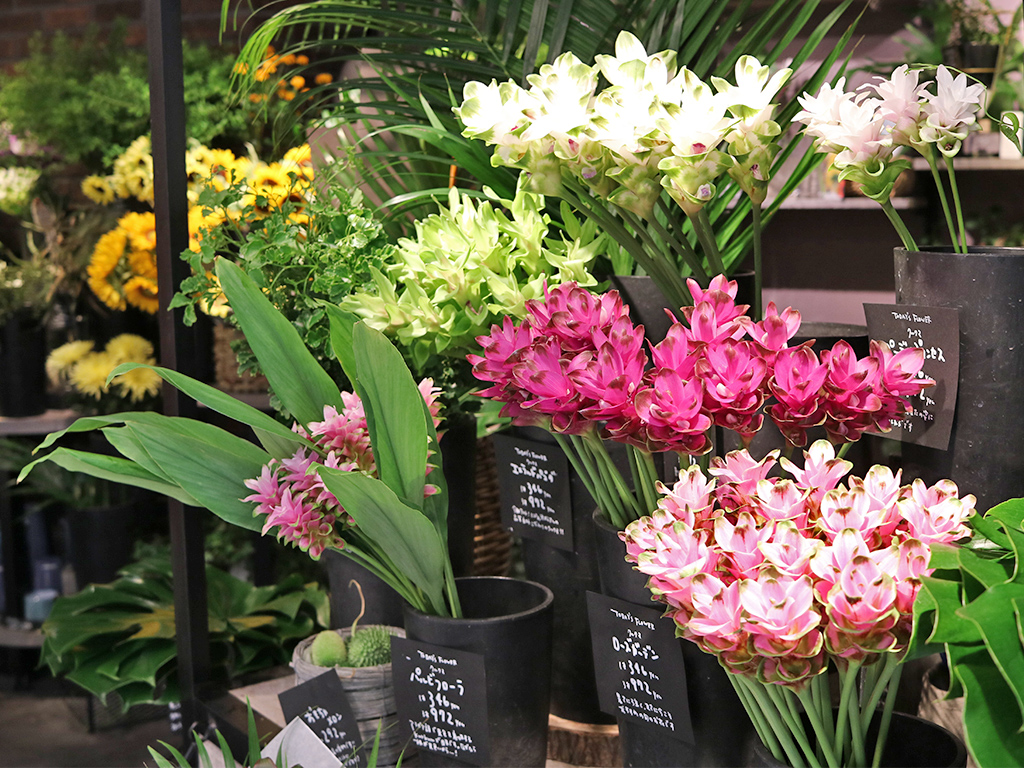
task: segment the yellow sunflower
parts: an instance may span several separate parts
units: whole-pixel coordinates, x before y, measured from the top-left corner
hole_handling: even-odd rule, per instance
[[[108,178],[96,175],[92,175],[83,180],[81,187],[83,194],[95,203],[102,205],[106,205],[114,201],[116,194]]]
[[[111,355],[117,364],[128,362],[151,362],[154,350],[153,344],[146,339],[136,334],[125,333],[114,337],[107,344],[104,351]]]
[[[69,378],[70,382],[79,393],[99,399],[103,393],[107,391],[106,380],[112,370],[117,366],[111,355],[105,352],[93,352],[86,355],[75,364],[70,373]]]
[[[101,236],[97,242],[90,260],[87,270],[90,277],[105,278],[115,270],[123,257],[128,241],[128,235],[118,227]]]
[[[162,384],[162,378],[151,369],[147,368],[137,368],[120,375],[113,380],[123,397],[128,397],[132,403],[137,403],[145,399],[156,396],[160,391]],[[156,361],[152,359],[139,361],[152,364]]]
[[[136,251],[155,251],[156,241],[155,216],[153,212],[138,213],[130,212],[119,218],[118,225],[128,236],[132,249]]]
[[[158,286],[155,280],[147,277],[137,275],[126,281],[124,285],[125,297],[128,303],[148,313],[155,314],[159,307],[157,295]]]
[[[60,380],[61,376],[69,372],[70,368],[94,349],[94,342],[87,340],[79,340],[65,343],[51,351],[46,360],[46,370],[50,380],[56,383]]]

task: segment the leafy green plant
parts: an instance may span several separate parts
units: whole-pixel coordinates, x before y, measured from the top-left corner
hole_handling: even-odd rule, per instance
[[[325,515],[309,531],[304,547],[319,557],[310,540],[315,532],[321,549],[325,541],[381,577],[418,610],[439,615],[461,615],[447,544],[447,486],[436,464],[439,451],[433,416],[399,353],[385,337],[331,306],[333,348],[361,400],[377,476],[325,466],[327,452],[307,437],[332,408],[336,414],[344,410],[346,398],[303,344],[294,326],[272,306],[259,287],[236,264],[220,258],[216,273],[242,328],[277,396],[303,432],[289,429],[274,418],[210,386],[170,370],[153,368],[167,381],[216,412],[252,427],[260,446],[210,423],[146,412],[133,412],[79,419],[66,430],[49,435],[39,448],[48,449],[65,434],[100,430],[120,455],[110,456],[59,447],[24,469],[19,477],[25,478],[39,462],[55,462],[65,468],[163,493],[187,505],[205,507],[229,522],[251,530],[262,530],[266,521],[244,497],[246,479],[258,485],[271,461],[293,458],[300,450],[345,515]],[[117,369],[119,373],[137,366],[130,363]]]
[[[330,348],[330,329],[324,302],[335,304],[370,281],[373,268],[383,267],[393,249],[373,213],[363,205],[361,193],[347,189],[329,173],[318,176],[315,185],[306,189],[304,199],[284,199],[280,205],[269,205],[265,196],[251,190],[245,179],[236,178],[224,189],[205,186],[197,201],[205,218],[216,223],[202,230],[196,250],[187,250],[181,255],[192,267],[192,275],[184,280],[170,306],[185,306],[185,324],[196,321],[196,307],[211,306],[224,299],[219,283],[210,271],[218,254],[238,263],[298,331],[308,349],[336,381],[344,381],[343,374]],[[259,364],[250,347],[242,341],[236,348],[241,370],[259,373]],[[235,322],[232,313],[227,313],[228,322]]]
[[[982,768],[1024,764],[1024,592],[1024,499],[1012,499],[993,508],[983,516],[977,516],[968,524],[975,530],[970,545],[953,548],[933,544],[930,566],[936,569],[930,577],[925,577],[915,605],[915,629],[911,652],[921,655],[944,650],[950,673],[949,698],[964,697],[963,723],[966,744],[975,763]]]
[[[816,90],[842,55],[853,28],[840,35],[837,45],[822,56],[817,50],[826,36],[844,17],[852,3],[844,0],[815,24],[812,20],[822,4],[816,0],[777,0],[766,6],[747,0],[732,4],[711,0],[653,4],[644,0],[571,0],[508,4],[497,0],[456,1],[412,0],[398,9],[389,4],[341,0],[321,0],[281,9],[256,29],[243,48],[241,62],[255,67],[268,44],[283,38],[282,51],[316,50],[340,37],[347,43],[335,59],[362,62],[361,74],[337,87],[375,94],[372,100],[343,99],[326,113],[358,128],[347,134],[358,145],[356,182],[367,185],[392,213],[402,213],[446,189],[452,172],[494,189],[500,198],[512,198],[518,173],[491,164],[491,153],[480,143],[465,138],[451,110],[467,81],[511,81],[524,85],[528,75],[570,50],[583,62],[611,49],[620,30],[633,33],[649,51],[677,50],[678,60],[700,78],[730,76],[741,54],[751,54],[765,64],[775,64],[799,37],[805,40],[787,65],[795,69],[821,56],[805,87]],[[656,226],[663,226],[674,236],[695,239],[693,228],[671,206],[666,192],[659,201],[658,214],[665,221],[620,221],[599,199],[580,197],[584,215],[599,219],[602,227],[633,254],[645,253],[659,237]],[[728,272],[736,269],[752,246],[751,206],[734,185],[721,189],[720,200],[708,210]],[[796,166],[765,213],[766,222],[819,160],[812,151],[796,157],[798,142],[790,139],[771,165],[776,171],[792,158]],[[783,136],[798,107],[794,95],[776,114]],[[388,148],[383,131],[412,139],[395,148]],[[230,2],[223,1],[223,20],[230,20]],[[311,108],[324,108],[323,101],[312,100]]]
[[[50,302],[58,281],[58,273],[53,264],[41,258],[20,259],[12,258],[8,260],[0,258],[0,325],[5,324],[15,313],[26,313],[34,320],[41,322],[50,308]]]
[[[123,22],[104,39],[94,28],[78,41],[58,31],[49,41],[38,35],[31,40],[29,57],[17,64],[0,89],[0,119],[7,121],[15,134],[32,136],[41,144],[50,146],[67,161],[84,163],[90,170],[102,170],[105,159],[118,155],[138,136],[149,131],[149,89],[145,49],[127,45]],[[231,84],[233,57],[229,52],[187,43],[183,49],[187,129],[190,136],[205,144],[240,148],[249,137],[250,119],[246,109],[232,108]]]
[[[178,700],[174,605],[170,559],[153,559],[135,563],[122,570],[122,577],[109,584],[91,585],[77,594],[59,598],[42,629],[45,638],[40,657],[54,675],[63,676],[102,699],[116,691],[126,709],[138,703],[164,703]],[[271,586],[255,587],[209,565],[206,570],[212,671],[217,682],[227,682],[243,674],[287,662],[295,645],[319,626],[326,626],[329,608],[326,594],[314,585],[305,585],[298,576],[288,577]]]

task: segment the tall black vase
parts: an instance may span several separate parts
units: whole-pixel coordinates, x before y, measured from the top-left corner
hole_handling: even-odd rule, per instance
[[[365,609],[359,623],[366,625],[378,624],[389,626],[402,626],[404,600],[392,587],[358,563],[338,551],[325,550],[320,560],[327,573],[330,599],[330,623],[332,629],[350,627],[363,609],[358,590],[350,582],[357,581],[365,602]]]
[[[474,416],[465,414],[452,414],[443,426],[444,432],[439,441],[442,458],[442,467],[448,490],[448,547],[455,576],[469,576],[473,574],[476,506],[476,468],[477,424]]]
[[[501,577],[457,578],[457,588],[464,618],[439,617],[425,614],[406,606],[405,627],[408,638],[451,649],[473,652],[484,656],[490,756],[490,764],[496,766],[544,766],[546,762],[551,654],[553,596],[547,588],[537,583]],[[417,763],[422,766],[461,766],[470,764],[441,754],[420,750]]]
[[[754,734],[752,725],[725,671],[714,656],[704,652],[692,642],[680,640],[686,675],[687,695],[694,739],[692,744],[673,738],[664,729],[619,718],[619,733],[624,767],[657,768],[663,766],[724,768],[742,765],[746,759]],[[618,537],[618,531],[598,514],[594,512],[594,529],[603,594],[640,605],[651,606],[651,594],[646,588],[646,577],[625,561],[625,545]]]
[[[903,445],[903,465],[905,477],[921,477],[928,483],[947,477],[956,482],[963,494],[970,493],[978,497],[977,510],[984,512],[1004,500],[1024,496],[1024,430],[1019,426],[1024,418],[1024,389],[1021,385],[1024,355],[1024,248],[970,247],[968,254],[957,254],[948,249],[910,251],[900,248],[894,252],[896,295],[897,304],[956,308],[959,313],[960,339],[960,368],[955,414],[949,449],[944,451],[907,444]]]
[[[19,310],[12,314],[0,330],[0,415],[8,417],[24,417],[40,415],[47,409],[46,378],[45,366],[47,354],[45,327],[36,313],[29,310]]]

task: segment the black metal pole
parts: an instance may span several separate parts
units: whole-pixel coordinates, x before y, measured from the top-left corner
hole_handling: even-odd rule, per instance
[[[185,118],[180,0],[146,0],[154,183],[161,365],[193,376],[198,367],[194,334],[183,326],[181,309],[172,312],[167,306],[183,278],[187,276],[188,265],[178,257],[188,246]],[[171,536],[179,678],[186,740],[190,724],[198,722],[200,686],[209,676],[208,616],[202,529],[200,525],[200,511],[169,499],[169,520]],[[196,405],[166,383],[163,391],[164,413],[170,416],[194,416]]]

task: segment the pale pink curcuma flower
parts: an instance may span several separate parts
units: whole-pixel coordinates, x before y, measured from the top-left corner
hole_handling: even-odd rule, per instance
[[[662,484],[658,484],[659,491],[663,494],[659,501],[658,507],[674,518],[683,522],[693,528],[699,528],[710,516],[713,501],[712,496],[716,483],[715,478],[707,478],[698,465],[692,465],[686,469],[680,471],[678,481],[669,489]]]
[[[838,580],[840,574],[856,556],[870,556],[871,550],[860,531],[852,529],[844,529],[829,544],[818,549],[809,560],[810,569],[816,578],[815,587],[820,599],[824,601],[833,584]]]
[[[708,652],[721,653],[745,648],[747,635],[743,630],[741,618],[742,612],[739,597],[739,582],[734,581],[728,584],[710,573],[700,573],[693,577],[690,584],[692,612],[685,623],[676,620],[684,635],[699,642]]]
[[[810,574],[810,559],[826,544],[819,539],[807,537],[793,520],[778,520],[775,524],[771,538],[759,545],[766,562],[785,575],[794,578]]]
[[[799,486],[794,481],[786,479],[766,479],[758,482],[754,498],[755,508],[759,514],[767,520],[778,521],[791,521],[801,528],[805,527],[810,509],[808,504],[809,490]]]
[[[825,535],[828,540],[834,540],[843,530],[852,529],[860,533],[864,540],[870,543],[874,541],[879,531],[888,518],[888,510],[878,506],[876,501],[861,487],[854,487],[849,490],[840,487],[827,492],[821,500],[818,519],[816,525]]]
[[[737,514],[735,524],[724,515],[714,517],[713,538],[714,543],[724,556],[721,566],[731,579],[756,578],[760,566],[764,561],[764,555],[760,548],[761,544],[770,539],[773,529],[772,523],[762,524],[749,512],[744,511]]]
[[[897,592],[894,580],[882,571],[870,557],[860,556],[854,558],[843,571],[825,599],[825,609],[828,620],[826,627],[826,645],[832,654],[845,659],[861,659],[870,654],[894,649],[898,641],[894,631],[901,616],[896,606]]]
[[[637,556],[636,569],[649,577],[648,587],[655,596],[663,599],[672,607],[687,607],[690,601],[690,578],[698,573],[711,573],[717,569],[720,555],[706,545],[703,534],[699,533],[679,522],[675,522],[669,527],[663,528],[655,532],[655,548],[641,553]]]
[[[765,479],[774,467],[780,452],[776,450],[771,451],[760,461],[754,460],[746,450],[731,451],[724,457],[714,457],[708,470],[709,474],[717,478],[718,483],[716,493],[719,503],[725,506],[738,509],[751,504],[749,498],[754,494],[758,482]]]
[[[897,591],[896,605],[902,616],[911,616],[913,612],[913,604],[921,585],[921,578],[933,572],[928,567],[931,551],[929,546],[917,539],[910,538],[891,545],[885,549],[873,552],[871,556],[881,570],[894,578]]]
[[[820,505],[821,500],[827,491],[833,490],[853,467],[853,463],[836,457],[834,446],[827,440],[816,440],[804,453],[804,467],[798,467],[785,456],[780,459],[781,467],[794,478],[798,484],[809,491],[809,499],[816,506]]]
[[[939,65],[936,74],[936,93],[925,92],[926,101],[923,107],[924,121],[919,131],[922,143],[934,143],[941,153],[949,158],[957,154],[963,141],[969,133],[979,129],[978,118],[984,111],[986,87],[979,83],[968,85],[967,74],[961,73],[954,78],[946,67]]]
[[[768,569],[760,573],[756,579],[746,579],[738,583],[739,600],[745,614],[744,626],[750,634],[754,650],[763,656],[780,656],[792,653],[800,655],[816,655],[820,649],[821,638],[818,630],[822,616],[815,609],[814,590],[811,578],[804,576],[793,579]]]
[[[944,480],[929,488],[922,480],[916,479],[911,487],[911,494],[897,503],[900,515],[906,520],[910,536],[927,544],[938,543],[950,543],[970,534],[966,522],[975,512],[976,499],[972,494],[959,499],[957,486],[951,481]]]

